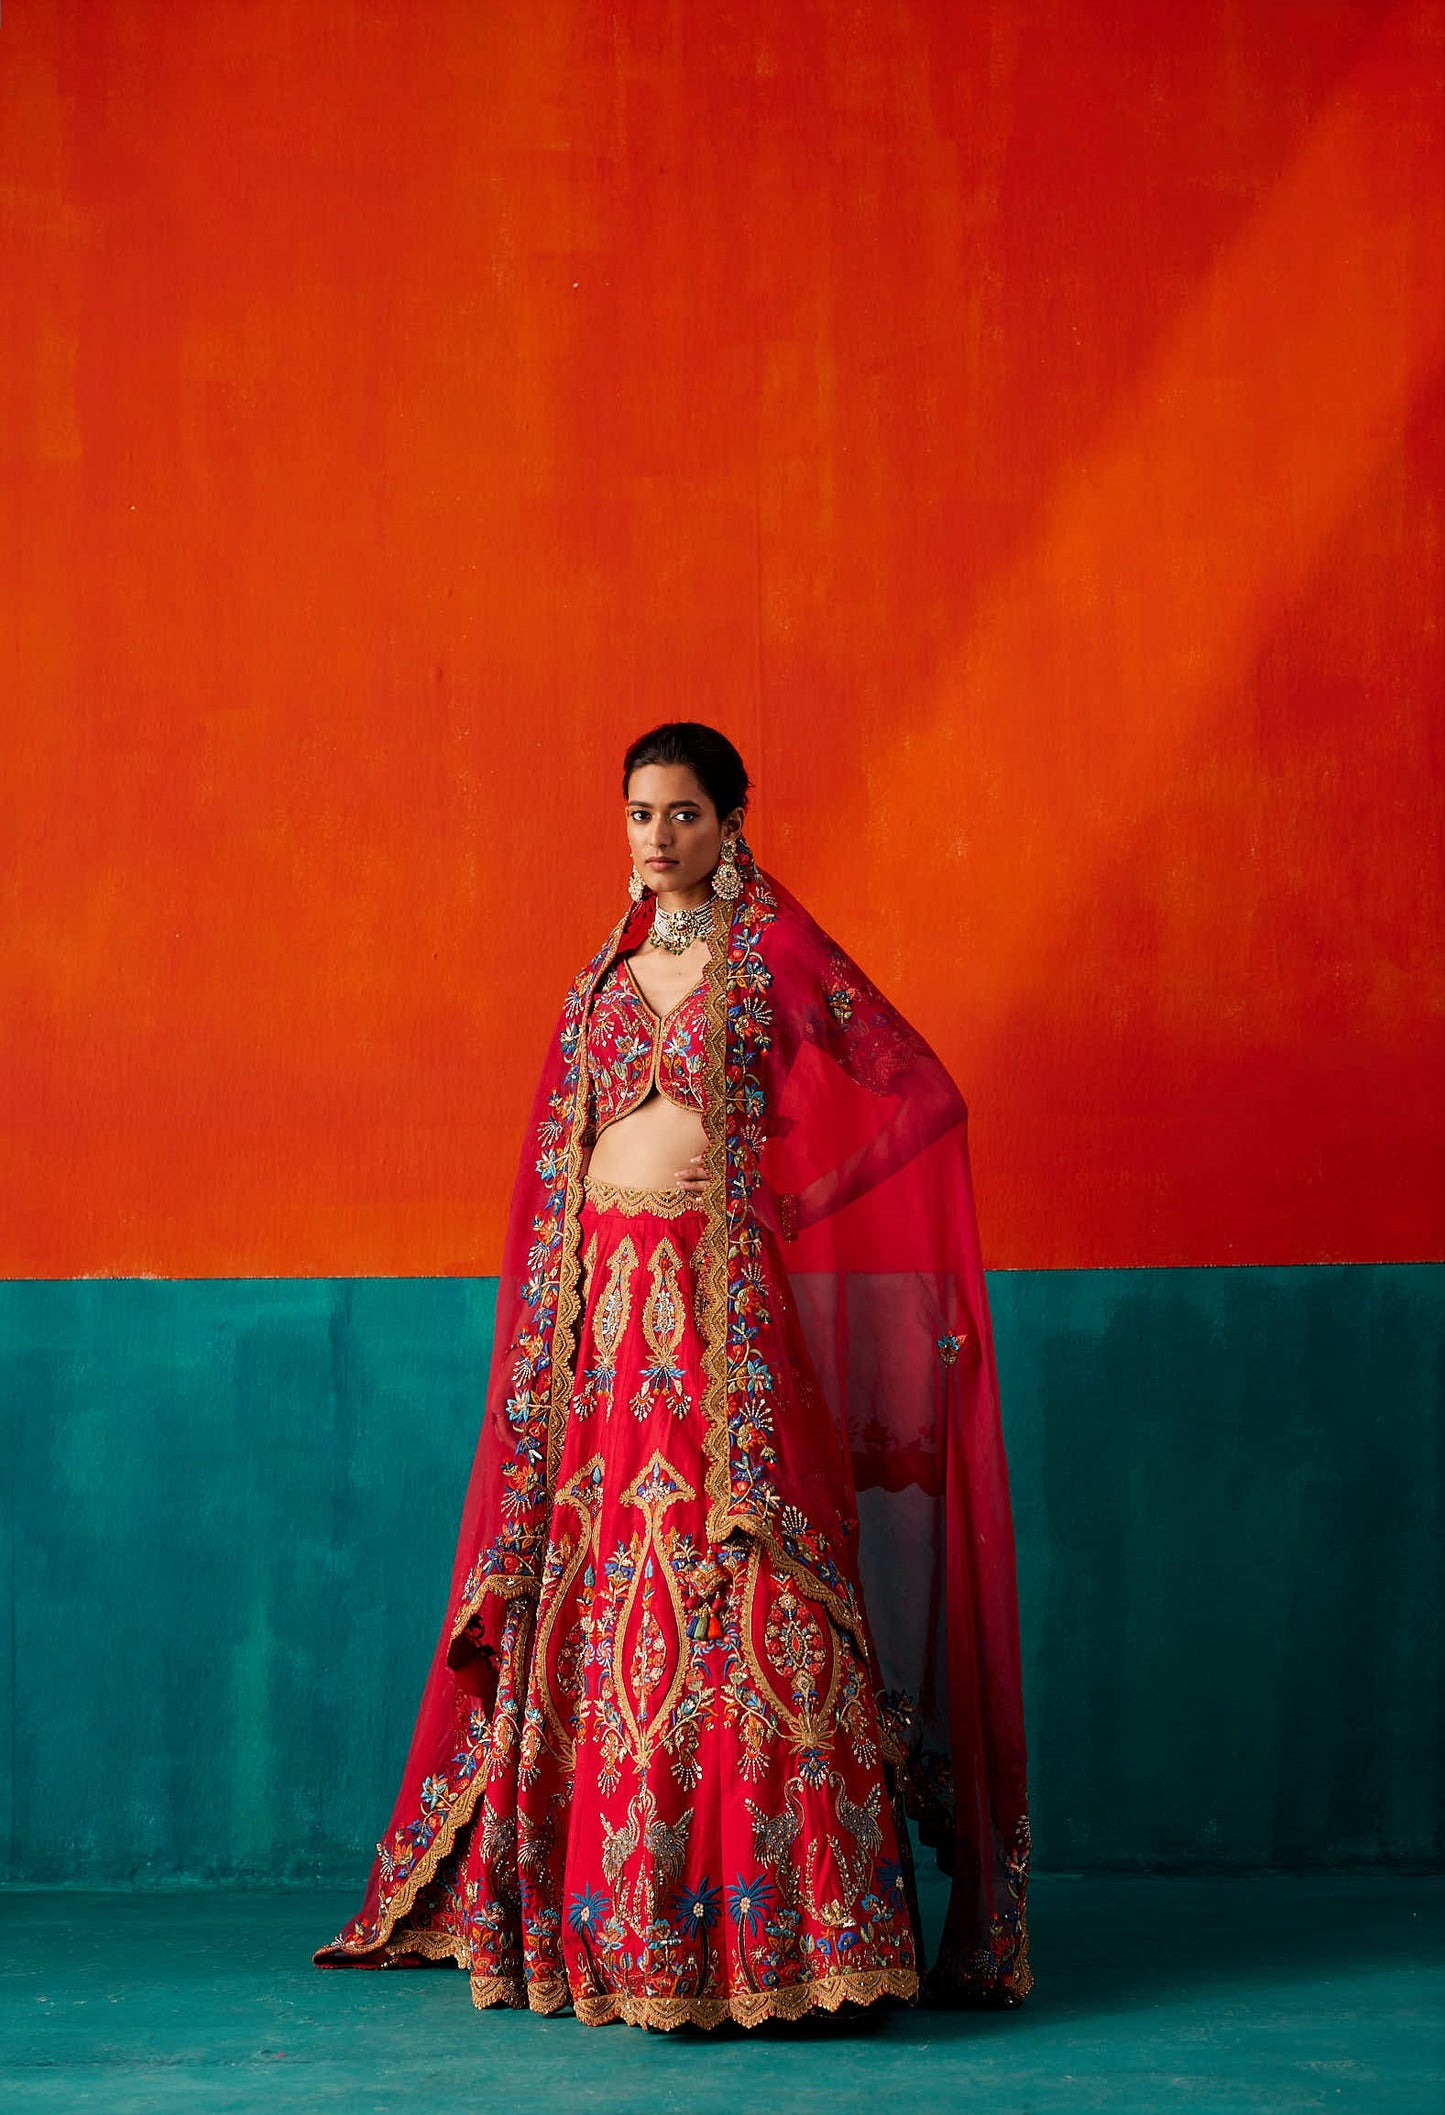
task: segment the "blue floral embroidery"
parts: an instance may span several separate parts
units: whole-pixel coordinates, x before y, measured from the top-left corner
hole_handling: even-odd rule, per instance
[[[587,1935],[606,1922],[610,1913],[610,1904],[607,1897],[594,1888],[585,1888],[574,1893],[569,1902],[566,1913],[568,1926],[578,1936]]]
[[[697,1885],[684,1889],[675,1896],[673,1906],[674,1918],[686,1928],[711,1929],[717,1921],[721,1911],[722,1889],[711,1885],[706,1875]]]
[[[740,1876],[728,1890],[727,1906],[729,1915],[738,1929],[757,1936],[765,1927],[768,1914],[779,1899],[777,1885],[765,1874],[760,1874],[749,1880]]]

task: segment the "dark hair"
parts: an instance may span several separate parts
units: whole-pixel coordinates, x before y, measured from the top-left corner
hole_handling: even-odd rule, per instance
[[[631,742],[624,759],[622,791],[626,800],[632,774],[644,765],[683,765],[691,769],[713,803],[720,819],[740,807],[746,807],[750,781],[740,753],[724,735],[704,723],[682,721],[663,723]]]

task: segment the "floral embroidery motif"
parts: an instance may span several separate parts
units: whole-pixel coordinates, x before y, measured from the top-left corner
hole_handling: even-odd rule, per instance
[[[727,1241],[723,1447],[713,1498],[712,1533],[720,1538],[729,1519],[762,1525],[771,1507],[771,1470],[778,1456],[771,1442],[771,1405],[776,1382],[758,1341],[770,1315],[760,1263],[762,1244],[751,1200],[760,1177],[764,1106],[762,1062],[771,1044],[772,1009],[767,997],[772,978],[757,942],[775,914],[771,891],[760,885],[736,905],[732,922],[724,1030],[724,1074],[727,1115],[724,1202]]]
[[[936,1341],[939,1355],[944,1364],[951,1365],[955,1363],[963,1347],[968,1340],[966,1332],[951,1332],[939,1336]]]
[[[624,958],[620,955],[598,988],[588,1026],[588,1090],[585,1123],[589,1144],[608,1126],[641,1105],[655,1087],[666,1098],[699,1114],[705,1113],[705,1040],[707,984],[703,979],[666,1017],[659,1017],[638,990]]]
[[[973,1949],[952,1947],[945,1942],[934,1970],[958,1982],[968,1993],[968,2002],[978,2005],[1001,2004],[1012,2006],[1021,2003],[1033,1986],[1027,1923],[1027,1885],[1031,1857],[1030,1822],[1026,1811],[1019,1815],[1004,1854],[1004,1899],[997,1901],[988,1921],[988,1932]]]
[[[833,1020],[846,1032],[847,1069],[874,1093],[884,1095],[894,1092],[900,1075],[929,1055],[927,1043],[909,1024],[900,1022],[871,981],[860,975],[855,982],[838,969],[824,987],[826,1003]],[[821,1020],[817,1039],[827,1043],[828,1023]]]
[[[818,1619],[802,1606],[790,1582],[782,1588],[768,1619],[765,1636],[771,1660],[788,1674],[795,1709],[802,1714],[817,1706],[819,1690],[818,1678],[829,1658]]]

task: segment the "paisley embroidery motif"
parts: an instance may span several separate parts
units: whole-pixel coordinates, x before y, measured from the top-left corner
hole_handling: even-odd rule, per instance
[[[685,1375],[677,1357],[687,1320],[680,1283],[681,1258],[669,1239],[664,1237],[655,1245],[650,1262],[650,1285],[643,1302],[641,1318],[644,1335],[651,1357],[631,1402],[632,1413],[642,1423],[657,1409],[665,1406],[681,1418],[689,1409]]]
[[[558,1489],[553,1506],[571,1512],[579,1526],[575,1539],[554,1527],[539,1603],[536,1639],[537,1699],[526,1711],[521,1748],[521,1770],[528,1782],[535,1778],[542,1743],[549,1729],[557,1756],[569,1770],[582,1721],[578,1705],[589,1646],[589,1619],[598,1562],[597,1541],[603,1482],[602,1457],[594,1455]],[[579,1615],[554,1644],[559,1613],[567,1608],[574,1584],[585,1565],[587,1573],[575,1597]]]
[[[683,1604],[675,1569],[660,1538],[663,1516],[679,1501],[696,1499],[696,1491],[657,1451],[644,1471],[623,1494],[624,1502],[641,1510],[645,1524],[641,1542],[630,1545],[631,1577],[619,1607],[612,1662],[613,1691],[628,1735],[630,1755],[639,1769],[645,1769],[674,1708],[685,1678],[686,1647]]]
[[[631,1316],[632,1280],[638,1266],[637,1250],[630,1237],[624,1237],[607,1260],[605,1283],[594,1308],[593,1335],[598,1356],[592,1364],[584,1367],[571,1401],[572,1415],[585,1419],[598,1406],[605,1413],[611,1409],[616,1377],[617,1350]]]

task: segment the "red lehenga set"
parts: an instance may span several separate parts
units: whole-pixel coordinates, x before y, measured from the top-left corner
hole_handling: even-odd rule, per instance
[[[738,839],[739,896],[716,903],[708,969],[696,988],[659,1020],[625,960],[646,937],[656,898],[632,906],[570,988],[543,1070],[510,1215],[485,1413],[442,1627],[395,1808],[359,1914],[315,1960],[381,1967],[450,1960],[468,1971],[474,2001],[663,2027],[761,2019],[919,1994],[924,1967],[905,1816],[954,1878],[943,1941],[925,1987],[937,2002],[1017,2004],[1031,1988],[1026,1917],[1029,1838],[1012,1519],[961,1096],[928,1045]],[[704,1192],[626,1190],[585,1177],[587,1147],[655,1087],[703,1117],[711,1179]]]

